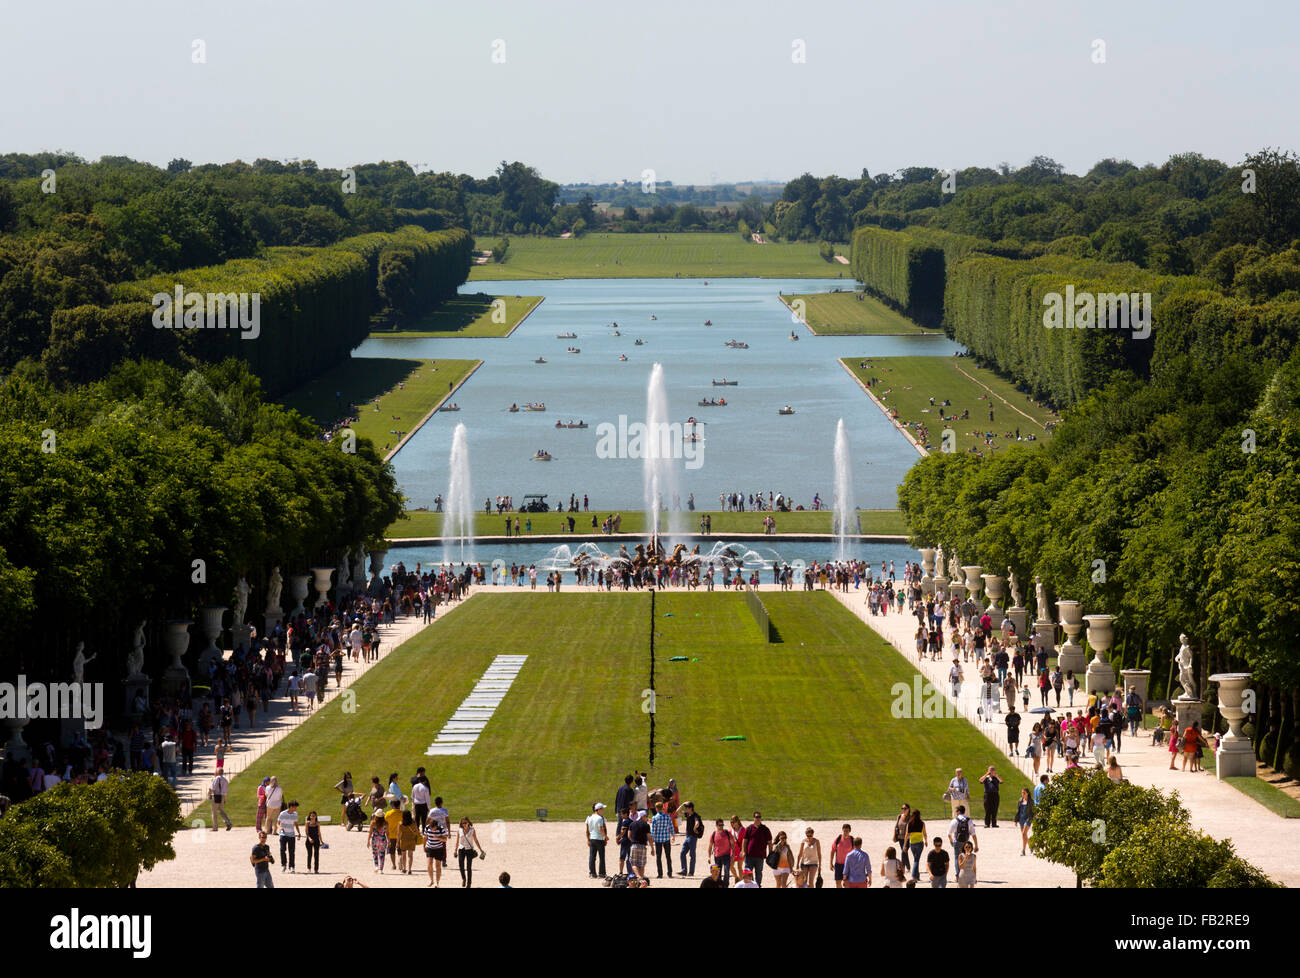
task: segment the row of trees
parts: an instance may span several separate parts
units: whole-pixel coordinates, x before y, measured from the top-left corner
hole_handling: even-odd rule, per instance
[[[393,474],[369,440],[358,440],[353,453],[321,440],[314,424],[263,398],[260,383],[243,361],[228,360],[185,370],[154,361],[118,363],[102,381],[65,389],[56,388],[35,364],[25,364],[0,382],[0,549],[0,600],[16,633],[37,636],[34,641],[7,643],[0,651],[0,675],[65,680],[75,643],[118,659],[142,618],[150,621],[148,671],[156,675],[168,661],[162,649],[160,623],[169,618],[195,618],[202,605],[230,605],[234,583],[242,573],[260,594],[273,565],[286,577],[310,565],[334,564],[345,547],[377,541],[403,508]]]
[[[467,277],[473,241],[463,229],[429,232],[411,226],[395,233],[371,233],[320,249],[272,248],[259,258],[233,260],[220,265],[163,274],[113,287],[106,305],[85,303],[52,311],[45,344],[24,336],[23,350],[44,346],[43,360],[52,377],[68,384],[97,379],[113,364],[125,358],[149,357],[177,364],[215,362],[231,356],[248,362],[271,396],[282,394],[343,359],[367,336],[372,315],[384,315],[397,321],[417,317],[454,292]],[[160,293],[172,296],[178,284],[187,292],[260,295],[258,334],[248,339],[237,329],[156,329],[153,296]],[[29,326],[35,332],[42,326],[38,319]]]

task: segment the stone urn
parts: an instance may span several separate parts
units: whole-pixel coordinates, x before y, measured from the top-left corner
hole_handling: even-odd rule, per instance
[[[1057,607],[1060,618],[1059,623],[1067,637],[1058,652],[1058,663],[1062,673],[1072,671],[1077,679],[1085,668],[1085,658],[1082,646],[1075,640],[1083,627],[1082,606],[1080,602],[1068,600],[1058,600]]]
[[[982,565],[969,565],[961,568],[966,578],[965,585],[971,599],[978,604],[983,585],[983,581],[981,577]]]
[[[316,606],[319,606],[325,602],[331,586],[331,579],[336,568],[327,566],[309,568],[314,576],[314,587],[317,592]]]
[[[985,585],[985,590],[988,597],[988,604],[986,612],[993,619],[995,629],[1000,623],[1000,616],[998,604],[1003,595],[1005,587],[1005,578],[995,574],[982,574],[982,579]]]
[[[1220,744],[1216,752],[1216,777],[1221,780],[1226,777],[1255,777],[1257,773],[1256,759],[1251,742],[1241,731],[1242,724],[1249,714],[1243,704],[1244,696],[1251,673],[1218,673],[1210,676],[1209,680],[1217,684],[1219,712],[1229,724],[1229,730],[1220,740]]]
[[[312,577],[310,574],[299,574],[290,576],[289,580],[291,596],[296,603],[289,613],[290,619],[306,613],[304,603],[308,595],[309,583]]]
[[[1087,665],[1086,678],[1086,690],[1090,693],[1111,693],[1115,687],[1115,671],[1107,660],[1106,655],[1114,641],[1113,616],[1105,614],[1092,614],[1084,617],[1088,625],[1087,636],[1088,645],[1094,651],[1094,659]]]
[[[190,627],[195,623],[191,620],[172,619],[164,622],[164,633],[163,640],[166,651],[173,658],[170,664],[164,671],[161,682],[163,695],[168,697],[181,696],[188,690],[190,676],[182,661],[190,643]]]
[[[938,548],[919,548],[922,555],[922,564],[925,579],[930,579],[934,578],[935,559]]]
[[[385,562],[388,551],[387,549],[379,549],[371,552],[370,557],[370,566],[371,576],[368,589],[377,590],[381,588],[385,569]]]
[[[10,716],[3,719],[3,723],[9,733],[4,748],[6,754],[12,756],[15,761],[26,759],[30,760],[32,754],[29,746],[25,741],[22,734],[23,729],[28,723],[29,719]]]
[[[206,683],[212,662],[222,658],[223,654],[219,644],[223,626],[224,615],[227,609],[225,606],[206,606],[200,609],[201,626],[209,642],[200,654],[198,662],[200,679]]]

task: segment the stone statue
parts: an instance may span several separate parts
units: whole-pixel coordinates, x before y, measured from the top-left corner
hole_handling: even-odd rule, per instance
[[[84,668],[86,664],[97,658],[97,653],[87,658],[84,654],[84,641],[77,643],[75,654],[73,660],[73,671],[74,681],[79,685],[84,682]]]
[[[348,552],[345,550],[342,555],[337,570],[337,584],[339,589],[345,588],[348,582],[348,575],[349,571],[348,564]]]
[[[145,637],[144,633],[147,621],[141,621],[136,631],[133,643],[133,647],[127,658],[127,668],[128,678],[143,676]]]
[[[280,598],[283,582],[278,564],[272,570],[268,584],[267,601],[267,613],[275,613],[280,611]]]
[[[1194,654],[1188,643],[1188,637],[1184,634],[1180,634],[1180,647],[1176,660],[1179,666],[1179,683],[1183,690],[1183,698],[1195,700],[1197,698],[1195,682],[1193,676]]]
[[[366,562],[367,564],[365,549],[363,545],[358,545],[353,559],[352,568],[352,579],[354,583],[360,584],[366,582],[368,578],[366,572]]]
[[[1008,566],[1008,579],[1012,602],[1011,608],[1021,608],[1021,596],[1018,579],[1010,566]]]
[[[943,548],[939,548],[936,557],[936,577],[945,577],[945,560]]]
[[[1042,582],[1041,577],[1035,576],[1035,601],[1038,620],[1043,621],[1050,621],[1049,615],[1050,611],[1048,603],[1046,590]]]
[[[236,628],[245,624],[248,598],[251,589],[243,575],[241,575],[235,588],[236,600],[232,625]]]

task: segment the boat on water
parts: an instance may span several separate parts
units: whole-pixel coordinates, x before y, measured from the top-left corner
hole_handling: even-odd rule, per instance
[[[570,347],[565,351],[570,354],[580,354],[580,349],[575,347]]]
[[[539,450],[532,456],[532,460],[537,461],[548,461],[552,460],[552,456],[547,452],[543,450]]]
[[[705,326],[711,326],[713,325],[711,320],[706,320],[704,323]]]
[[[617,330],[612,334],[615,336],[621,336],[621,331]]]
[[[643,339],[637,338],[634,342],[634,346],[641,346],[645,345]]]
[[[527,403],[524,407],[524,411],[545,411],[546,409],[544,402],[538,402],[536,403]]]
[[[702,442],[705,440],[704,436],[697,433],[685,433],[683,437],[685,442],[694,443]]]
[[[653,315],[650,316],[650,320],[653,321],[657,320],[657,316]]]
[[[791,341],[798,341],[799,337],[796,333],[792,331],[789,337]]]
[[[564,333],[556,334],[556,338],[561,339],[572,339],[577,338],[577,334],[574,332],[568,332]]]
[[[544,364],[548,362],[544,357],[539,357],[532,362],[539,364]]]
[[[698,402],[698,406],[726,406],[728,402],[725,398],[720,398],[718,399],[702,399]]]
[[[620,360],[618,361],[624,361],[624,362],[628,360],[628,358],[625,354],[621,354],[618,359]]]
[[[555,425],[556,428],[573,429],[584,429],[590,426],[584,421],[563,423],[558,420]]]
[[[714,378],[712,381],[712,386],[738,386],[738,380],[728,380],[724,378],[720,380]]]
[[[457,412],[461,410],[458,404],[451,404],[443,405],[439,410],[443,412]]]
[[[792,415],[796,413],[792,406],[787,405],[784,407],[779,409],[778,412],[779,415]]]
[[[749,345],[744,342],[734,340],[730,340],[725,343],[725,346],[735,349],[748,349]]]
[[[512,403],[508,410],[509,413],[518,413],[520,409],[517,404]]]

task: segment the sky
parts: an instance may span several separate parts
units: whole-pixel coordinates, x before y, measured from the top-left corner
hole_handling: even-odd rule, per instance
[[[1105,156],[1159,164],[1175,152],[1196,151],[1232,164],[1265,145],[1300,149],[1300,59],[1295,56],[1300,4],[1135,0],[995,2],[703,0],[638,4],[557,0],[373,0],[367,4],[329,0],[72,0],[56,6],[0,0],[0,153],[64,149],[90,159],[118,154],[163,165],[179,156],[197,163],[265,158],[310,159],[327,168],[397,159],[485,177],[503,160],[523,160],[557,183],[640,179],[645,169],[677,184],[789,179],[803,172],[849,176],[917,167],[1019,166],[1040,153],[1081,174]]]

